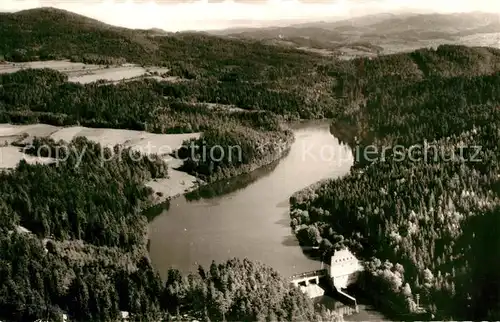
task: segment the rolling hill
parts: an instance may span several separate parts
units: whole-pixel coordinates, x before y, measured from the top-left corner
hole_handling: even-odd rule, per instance
[[[121,52],[125,59],[131,59],[132,57],[152,55],[158,46],[142,33],[105,24],[99,21],[63,10],[50,8],[40,8],[11,13],[1,13],[0,37],[2,41],[0,48],[0,54],[11,60],[30,60],[38,57],[42,59],[67,58],[84,53],[97,52],[106,56],[113,56],[117,52]]]

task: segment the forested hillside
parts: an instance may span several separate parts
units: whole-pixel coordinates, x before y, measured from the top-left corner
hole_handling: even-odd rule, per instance
[[[436,52],[422,50],[408,55],[421,61],[422,55],[434,58],[433,69],[402,70],[391,77],[387,68],[393,56],[371,61],[361,60],[352,64],[364,63],[365,79],[349,75],[354,82],[345,81],[339,89],[351,104],[334,123],[333,130],[344,130],[340,124],[350,128],[349,134],[359,168],[344,178],[324,183],[297,193],[292,199],[292,227],[303,244],[319,245],[326,254],[331,254],[336,248],[347,245],[368,262],[363,287],[381,307],[394,312],[416,312],[416,295],[420,294],[420,303],[438,319],[474,319],[496,320],[500,317],[499,266],[491,259],[499,257],[500,241],[492,231],[498,225],[499,215],[499,110],[500,98],[497,93],[499,75],[493,67],[488,74],[479,60],[469,58],[474,49],[441,46]],[[449,66],[450,61],[464,61],[461,69]],[[496,51],[481,49],[488,55],[496,55]]]
[[[62,311],[69,312],[70,317],[79,320],[111,320],[116,318],[120,310],[131,311],[146,316],[159,311],[158,295],[161,289],[161,282],[149,263],[146,250],[147,222],[140,210],[151,204],[152,191],[143,185],[144,179],[166,176],[166,167],[162,159],[143,158],[140,163],[130,150],[123,151],[122,157],[101,164],[101,147],[82,138],[78,138],[68,146],[70,153],[61,157],[67,160],[51,166],[20,164],[14,171],[0,173],[1,206],[0,215],[1,262],[0,317],[4,319],[20,321],[33,320],[37,318],[59,319]],[[55,150],[59,144],[44,140],[34,142],[32,153],[43,143]],[[18,232],[19,225],[27,228],[30,232]]]
[[[130,59],[134,57],[148,57],[156,50],[156,45],[143,35],[131,30],[107,25],[99,21],[63,10],[51,8],[43,8],[20,11],[15,13],[0,13],[2,24],[0,28],[0,36],[3,40],[1,46],[0,54],[7,60],[22,61],[41,59],[54,59],[69,58],[73,56],[77,59],[83,54],[96,53],[109,57],[116,57],[116,53],[121,53],[123,59]]]
[[[332,133],[359,150],[372,143],[378,147],[404,147],[396,152],[389,149],[384,159],[373,163],[363,157],[360,168],[345,178],[322,184],[292,197],[292,225],[303,244],[318,244],[327,255],[340,245],[348,245],[368,262],[364,283],[366,292],[376,289],[382,305],[390,302],[399,311],[415,311],[416,293],[421,295],[421,304],[439,318],[470,319],[499,319],[498,237],[491,228],[498,226],[498,121],[500,52],[496,49],[449,46],[375,58],[338,61],[295,50],[263,45],[255,41],[242,41],[188,33],[151,37],[148,32],[112,27],[84,17],[53,9],[40,9],[0,15],[0,55],[7,60],[19,61],[62,58],[106,64],[129,63],[165,66],[183,81],[177,83],[144,79],[115,85],[95,83],[85,85],[69,83],[63,74],[50,70],[27,70],[0,76],[0,122],[41,123],[136,129],[160,133],[205,132],[197,144],[243,147],[242,160],[187,160],[185,170],[209,180],[216,180],[254,169],[281,156],[293,139],[283,120],[326,117],[333,118]],[[129,311],[138,321],[169,314],[190,314],[200,319],[225,320],[265,319],[302,320],[319,319],[309,301],[268,268],[237,259],[183,278],[173,270],[164,287],[149,262],[145,248],[146,219],[140,212],[150,204],[151,191],[142,185],[145,179],[167,175],[164,164],[156,160],[110,162],[103,165],[97,160],[100,147],[79,138],[69,146],[88,150],[78,168],[76,155],[57,166],[19,164],[18,168],[0,175],[0,244],[0,318],[22,321],[49,316],[52,321],[61,310],[78,320],[114,320],[120,310]],[[413,144],[428,144],[467,158],[453,161],[431,158],[417,162],[400,156],[408,155]],[[216,110],[206,103],[225,104]],[[62,143],[35,141],[55,146]],[[24,234],[19,225],[32,231]]]

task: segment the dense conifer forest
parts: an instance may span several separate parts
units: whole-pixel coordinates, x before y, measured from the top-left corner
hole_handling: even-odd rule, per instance
[[[0,230],[1,248],[1,268],[0,314],[2,319],[21,321],[43,318],[59,320],[62,312],[68,312],[70,317],[79,320],[114,320],[122,309],[147,316],[159,310],[158,294],[162,286],[158,276],[152,269],[146,252],[147,232],[147,221],[140,211],[151,204],[152,191],[143,185],[144,179],[167,176],[165,163],[156,157],[138,159],[131,150],[123,150],[121,155],[108,162],[101,163],[101,153],[112,153],[109,149],[104,151],[99,145],[80,137],[68,145],[69,153],[61,156],[60,162],[50,165],[29,165],[23,160],[14,171],[1,173],[0,188],[2,197],[0,204],[2,222]],[[36,140],[28,152],[32,153],[43,144],[55,150],[62,145],[46,140]]]
[[[411,81],[388,79],[375,83],[358,83],[357,87],[343,87],[351,102],[363,102],[344,112],[339,121],[351,131],[342,133],[334,123],[332,130],[339,135],[354,135],[356,140],[350,137],[357,163],[357,168],[344,178],[319,184],[299,192],[292,197],[291,225],[303,245],[319,245],[326,256],[338,248],[347,245],[368,263],[364,281],[360,285],[381,307],[389,311],[416,313],[418,309],[415,302],[418,293],[421,306],[439,319],[472,319],[497,320],[500,313],[499,266],[492,262],[500,250],[500,240],[492,231],[498,224],[499,141],[498,84],[499,74],[495,71],[487,75],[478,75],[470,69],[477,61],[468,56],[470,49],[441,46],[436,52],[446,58],[468,62],[462,70],[447,69],[447,74],[436,75],[442,71],[432,71]],[[422,50],[409,55],[416,56],[430,51]],[[377,74],[374,70],[368,78],[377,79]],[[365,61],[366,66],[377,62]]]
[[[339,317],[321,309],[316,313],[312,302],[269,267],[248,261],[233,260],[206,268],[207,273],[182,277],[178,271],[169,272],[169,278],[165,285],[151,265],[147,253],[147,221],[141,210],[152,204],[152,190],[143,185],[147,178],[159,178],[167,175],[165,163],[155,156],[142,157],[129,149],[108,149],[81,137],[67,145],[66,153],[61,153],[63,144],[46,139],[35,140],[31,146],[25,148],[27,153],[34,153],[42,146],[60,150],[61,160],[51,165],[30,165],[23,161],[13,171],[0,173],[0,219],[0,318],[12,321],[24,321],[44,318],[53,321],[61,321],[63,311],[74,321],[119,321],[121,311],[129,312],[132,321],[146,321],[168,319],[187,314],[194,318],[218,320],[224,317],[239,320],[264,320],[275,317],[297,320],[302,318],[338,320]],[[110,153],[117,153],[110,161],[102,163],[101,152],[109,159]]]
[[[10,14],[0,13],[0,60],[17,61],[60,59],[106,64],[134,63],[169,67],[171,75],[183,78],[175,83],[144,79],[118,84],[70,84],[64,74],[51,70],[26,70],[0,76],[0,122],[90,126],[135,129],[158,133],[204,132],[197,145],[240,145],[244,152],[242,160],[187,160],[184,170],[213,181],[252,170],[281,156],[294,138],[282,121],[303,118],[332,118],[332,134],[351,144],[355,153],[371,144],[377,147],[402,147],[397,151],[390,149],[375,161],[358,157],[358,167],[343,179],[318,184],[292,197],[291,225],[302,243],[318,245],[326,256],[342,245],[351,247],[368,265],[360,287],[389,310],[415,312],[418,293],[421,305],[439,319],[500,319],[500,281],[498,261],[500,242],[494,228],[499,227],[498,169],[500,50],[447,45],[384,57],[337,61],[310,53],[264,45],[255,41],[231,40],[191,32],[152,37],[147,31],[112,27],[90,19],[56,9],[39,9]],[[21,321],[39,318],[57,319],[64,310],[75,320],[116,320],[120,311],[129,311],[133,320],[149,320],[184,314],[204,320],[339,320],[322,309],[315,313],[313,304],[270,268],[244,260],[231,260],[183,277],[173,269],[164,285],[148,260],[146,248],[146,218],[141,212],[152,204],[152,192],[143,185],[146,179],[168,175],[164,164],[156,158],[134,162],[130,156],[102,164],[98,160],[101,147],[80,137],[68,145],[71,151],[87,150],[82,160],[70,153],[65,161],[50,165],[29,165],[22,161],[16,169],[0,174],[0,318]],[[438,148],[417,162],[405,157],[416,144]],[[54,148],[68,143],[35,140],[31,152],[44,143]],[[207,102],[237,107],[243,110],[211,109]],[[450,160],[451,155],[464,157]]]
[[[201,312],[201,319],[215,321],[337,321],[342,318],[335,313],[325,310],[323,306],[315,309],[312,302],[296,288],[291,286],[288,280],[283,278],[273,269],[259,263],[255,263],[248,260],[231,259],[226,262],[218,265],[213,261],[208,270],[200,266],[198,272],[183,276],[176,269],[171,269],[168,273],[163,299],[169,312],[183,311],[192,312]]]

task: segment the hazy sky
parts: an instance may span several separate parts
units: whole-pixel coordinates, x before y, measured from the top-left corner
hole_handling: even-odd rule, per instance
[[[301,0],[238,0],[234,1],[208,0],[185,1],[180,0],[66,0],[0,0],[0,11],[14,11],[44,6],[50,6],[68,10],[98,19],[107,23],[133,28],[149,28],[156,27],[170,31],[219,29],[236,26],[252,26],[268,25],[277,20],[319,20],[336,19],[375,13],[400,11],[421,12],[457,12],[480,11],[500,12],[500,0]]]

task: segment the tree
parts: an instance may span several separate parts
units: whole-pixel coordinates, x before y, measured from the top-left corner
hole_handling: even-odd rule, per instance
[[[412,291],[410,285],[407,283],[405,283],[403,287],[402,292],[405,297],[412,297]]]

